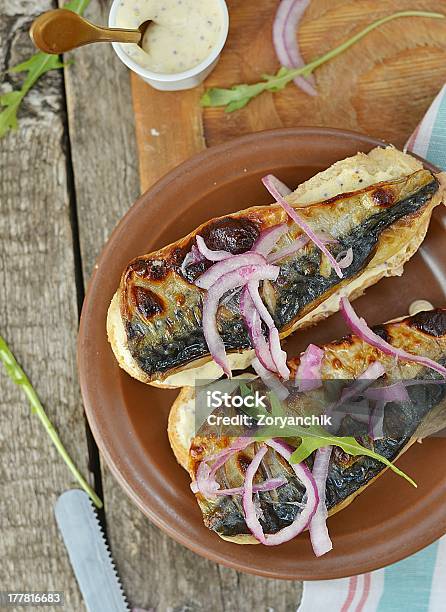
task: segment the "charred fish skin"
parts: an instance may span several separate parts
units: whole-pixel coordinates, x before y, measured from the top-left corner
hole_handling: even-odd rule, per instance
[[[394,421],[390,427],[393,431],[399,430],[403,437],[387,437],[377,440],[373,444],[373,450],[392,462],[406,446],[422,420],[427,417],[431,410],[444,403],[446,399],[446,390],[444,384],[423,384],[423,380],[441,380],[441,375],[431,371],[425,371],[420,379],[420,384],[407,389],[411,402],[388,404],[386,408],[386,421]],[[348,457],[337,447],[334,451],[334,460],[331,464],[326,487],[326,499],[327,509],[331,510],[355,493],[383,471],[385,467],[382,463],[368,456],[363,456],[359,459]],[[446,357],[439,360],[442,365],[446,365]]]
[[[260,480],[265,479],[271,474],[275,477],[285,476],[289,482],[275,491],[267,493],[261,492],[257,494],[259,498],[260,521],[266,533],[275,533],[292,523],[299,511],[299,507],[296,503],[300,503],[304,494],[304,488],[287,465],[272,451],[268,451],[260,469],[262,473]],[[221,496],[215,502],[211,502],[201,497],[198,500],[203,513],[205,525],[210,529],[224,536],[232,536],[250,533],[244,519],[240,496]]]
[[[229,251],[236,254],[250,250],[262,229],[285,222],[289,225],[288,243],[300,233],[296,225],[290,222],[280,207],[273,205],[250,209],[246,212],[208,222],[174,248],[161,250],[159,256],[141,257],[130,264],[121,281],[121,315],[124,322],[129,351],[148,379],[162,379],[171,372],[209,354],[201,323],[202,301],[204,293],[192,283],[212,262],[201,261],[182,269],[185,258],[195,244],[195,237],[198,233],[203,236],[209,248]],[[310,245],[280,263],[280,274],[276,283],[269,283],[268,296],[263,290],[263,296],[280,332],[284,333],[300,318],[315,307],[338,288],[360,274],[374,256],[380,235],[400,221],[410,220],[411,216],[420,214],[440,186],[437,180],[428,170],[418,170],[410,176],[352,193],[343,195],[305,209],[297,209],[311,224],[316,231],[327,231],[338,228],[334,236],[339,242],[329,247],[334,256],[351,247],[353,251],[353,264],[344,270],[346,276],[341,282],[332,269],[326,269],[325,259],[314,245]],[[228,352],[235,352],[251,348],[249,336],[240,316],[238,298],[236,294],[226,305],[219,308],[217,320],[220,333]]]
[[[194,244],[196,238],[186,241],[184,248],[177,248],[165,258],[147,259],[141,257],[131,263],[122,278],[121,314],[124,321],[129,349],[141,369],[152,378],[209,354],[201,323],[202,305],[202,292],[193,283],[212,263],[207,261],[201,261],[182,269],[182,263]],[[257,219],[224,217],[208,223],[199,230],[208,247],[214,250],[226,250],[236,255],[250,250],[260,233],[261,222]],[[241,350],[250,348],[249,335],[238,314],[220,322],[227,350]],[[163,296],[158,298],[163,310],[146,316],[145,294],[152,302],[152,296]],[[141,287],[139,293],[135,295],[135,286]]]
[[[405,449],[421,424],[426,421],[434,410],[446,408],[446,384],[429,384],[442,378],[437,372],[416,366],[406,365],[386,368],[390,361],[381,356],[390,380],[404,377],[404,369],[416,369],[415,379],[419,379],[419,383],[407,387],[410,402],[388,404],[385,413],[386,430],[391,431],[393,435],[374,441],[362,435],[359,441],[392,462]],[[257,493],[260,521],[265,533],[275,533],[293,522],[300,509],[304,490],[287,463],[270,448],[255,477],[260,481],[273,477],[285,477],[288,483],[273,491]],[[421,312],[400,322],[377,326],[372,329],[394,345],[403,346],[410,352],[415,352],[416,347],[422,347],[423,354],[446,366],[446,309],[438,309],[426,312]],[[332,512],[355,496],[363,488],[386,469],[382,463],[367,456],[351,457],[335,446],[330,464],[326,487],[326,503],[328,511]],[[239,496],[222,496],[210,501],[197,493],[197,500],[201,508],[206,526],[220,535],[231,536],[250,533],[246,526]],[[360,374],[363,365],[380,357],[376,350],[364,344],[357,338],[348,336],[325,346],[330,361],[322,374],[326,379],[339,377],[343,366]],[[254,448],[248,448],[224,468],[218,476],[222,489],[242,485],[244,472],[254,453]],[[201,459],[206,456],[204,439],[195,439],[192,444],[190,452],[191,469],[194,473]],[[288,364],[294,372],[298,366],[299,359],[294,359]],[[209,454],[218,450],[218,440],[213,440]],[[312,470],[313,458],[311,455],[305,462],[308,468]],[[225,439],[223,447],[229,443]]]
[[[352,279],[365,267],[373,255],[380,235],[394,223],[417,212],[437,192],[439,185],[435,178],[414,194],[402,200],[389,208],[391,192],[382,188],[374,196],[381,202],[387,202],[387,207],[371,216],[345,236],[338,238],[339,243],[332,250],[335,256],[349,248],[353,249],[354,258],[352,263],[345,271],[345,279]],[[276,307],[273,317],[279,330],[289,325],[299,314],[306,307],[338,284],[339,280],[333,269],[328,277],[317,272],[321,269],[321,252],[314,247],[309,254],[304,256],[298,256],[287,265],[283,266],[278,282],[279,287],[277,292]],[[279,284],[282,278],[286,280],[281,288]]]

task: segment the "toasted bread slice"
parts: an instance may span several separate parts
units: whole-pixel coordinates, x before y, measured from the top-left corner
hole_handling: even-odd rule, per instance
[[[381,353],[378,359],[384,367],[389,385],[396,381],[407,380],[413,382],[407,389],[411,400],[402,406],[398,404],[389,405],[386,421],[393,429],[374,444],[374,450],[394,461],[405,452],[416,441],[443,429],[446,416],[446,396],[444,387],[438,377],[431,369],[416,363],[396,360],[391,356]],[[169,440],[178,461],[194,482],[198,467],[202,460],[227,447],[228,441],[227,437],[206,436],[195,433],[194,411],[194,388],[183,388],[175,401],[170,411],[168,431]],[[390,344],[440,363],[446,359],[446,309],[417,310],[412,315],[395,319],[377,327]],[[356,497],[386,471],[383,465],[366,457],[350,457],[347,461],[341,452],[340,456],[333,455],[327,484],[328,514],[332,515],[347,507]],[[357,378],[362,372],[365,364],[377,359],[376,349],[365,343],[358,336],[352,335],[324,345],[324,356],[321,368],[321,375],[324,380],[337,380],[341,378]],[[236,543],[258,543],[252,536],[241,533],[233,534],[233,525],[240,527],[240,521],[236,522],[239,504],[233,504],[228,498],[220,497],[214,501],[197,494],[197,500],[202,510],[207,525],[223,538]],[[234,461],[225,473],[229,488],[241,485],[246,456],[243,462]],[[299,501],[299,490],[290,488],[283,499]],[[287,361],[293,378],[301,359],[297,357]],[[267,469],[277,476],[277,465],[270,458]],[[413,386],[414,379],[419,379],[418,385]],[[299,402],[298,395],[292,402]],[[431,306],[427,302],[420,307]],[[436,379],[439,384],[431,385]]]
[[[109,340],[119,365],[133,377],[145,383],[161,387],[171,388],[194,385],[196,381],[218,379],[222,374],[222,370],[205,350],[193,357],[179,357],[173,360],[171,365],[159,365],[179,342],[168,339],[175,331],[175,316],[171,310],[165,314],[159,304],[172,303],[173,296],[180,296],[185,306],[180,308],[182,316],[189,317],[186,328],[181,330],[182,338],[200,333],[199,314],[201,298],[198,288],[179,277],[175,267],[171,268],[173,254],[190,245],[198,232],[204,232],[215,220],[202,226],[183,240],[133,262],[124,274],[120,287],[111,301],[107,319],[107,331]],[[387,276],[401,275],[405,263],[417,250],[425,236],[433,209],[443,198],[444,188],[442,184],[428,201],[415,213],[404,216],[380,234],[378,245],[365,265],[353,276],[332,287],[300,312],[299,316],[279,330],[282,339],[297,329],[312,325],[338,311],[339,293],[355,300],[365,289]],[[325,214],[324,210],[341,205],[349,195],[356,198],[356,207],[360,207],[361,198],[356,195],[372,186],[404,178],[421,171],[421,162],[393,148],[376,148],[366,155],[362,153],[339,162],[300,185],[287,199],[302,211],[313,209],[316,216]],[[148,263],[170,269],[164,280],[151,281],[142,289],[150,303],[145,302],[139,310],[135,307],[135,286],[137,292],[145,280],[135,268]],[[249,219],[262,220],[267,224],[283,222],[276,205],[268,207],[255,207],[230,216],[232,220]],[[243,370],[249,366],[254,356],[254,351],[246,346],[228,351],[228,360],[232,370]],[[345,217],[361,215],[361,210],[357,208]],[[190,313],[186,313],[190,294],[191,298]],[[150,309],[156,314],[147,314]],[[144,341],[140,343],[141,333]]]

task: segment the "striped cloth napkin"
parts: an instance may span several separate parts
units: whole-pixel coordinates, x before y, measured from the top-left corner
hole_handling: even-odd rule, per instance
[[[370,573],[343,579],[324,581],[310,581],[304,583],[302,600],[297,612],[446,612],[446,535],[433,544],[402,561]],[[405,150],[415,153],[446,171],[446,84],[435,99],[424,117],[406,144]]]

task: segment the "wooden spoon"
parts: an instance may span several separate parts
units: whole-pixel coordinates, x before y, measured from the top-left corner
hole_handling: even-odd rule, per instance
[[[51,54],[59,54],[84,45],[96,42],[109,42],[132,43],[141,45],[144,34],[152,20],[147,20],[141,24],[137,30],[100,27],[91,23],[77,14],[67,9],[56,9],[43,13],[33,23],[30,30],[30,35],[35,45],[44,52]]]

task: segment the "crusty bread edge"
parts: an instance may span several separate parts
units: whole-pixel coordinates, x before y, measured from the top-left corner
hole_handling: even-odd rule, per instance
[[[132,377],[144,383],[161,388],[173,389],[188,386],[201,380],[206,381],[219,379],[223,374],[223,370],[208,356],[194,362],[169,376],[163,381],[150,380],[146,373],[141,369],[131,354],[128,348],[127,338],[120,310],[119,289],[114,295],[108,309],[106,326],[108,339],[119,365],[123,369]],[[254,350],[246,350],[241,352],[228,354],[228,360],[232,370],[244,370],[248,368],[254,356]]]
[[[188,472],[189,454],[190,441],[194,431],[194,424],[188,432],[183,429],[185,418],[184,411],[188,409],[191,401],[194,401],[195,395],[195,391],[194,387],[183,387],[172,405],[169,413],[167,430],[169,442],[178,463]]]

